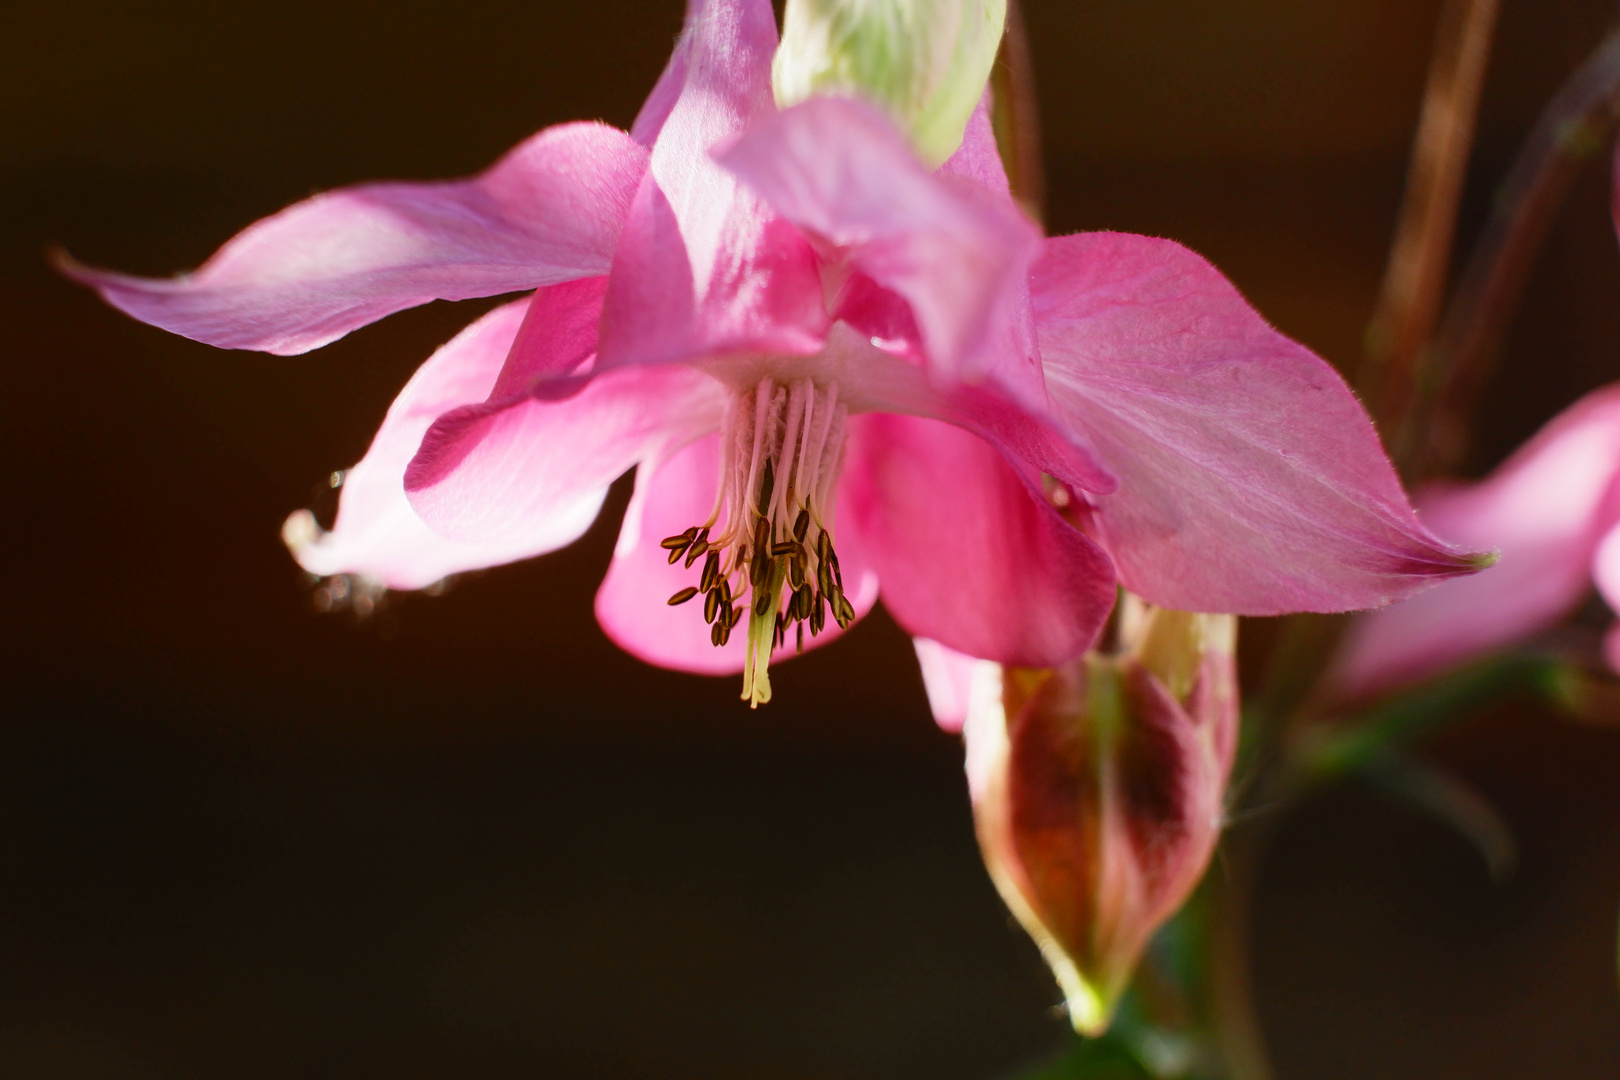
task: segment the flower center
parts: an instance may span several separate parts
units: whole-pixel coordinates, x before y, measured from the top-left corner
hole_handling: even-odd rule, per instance
[[[720,436],[720,477],[715,505],[706,521],[662,542],[672,564],[683,558],[688,569],[703,559],[700,581],[668,598],[672,606],[703,596],[703,615],[716,648],[725,645],[745,611],[749,617],[742,697],[754,707],[771,699],[768,666],[773,649],[784,645],[791,629],[801,652],[806,625],[812,637],[822,632],[829,613],[841,628],[853,623],[855,612],[845,593],[830,529],[831,498],[841,465],[848,409],[838,401],[837,385],[819,386],[808,378],[783,385],[767,378],[730,401]]]

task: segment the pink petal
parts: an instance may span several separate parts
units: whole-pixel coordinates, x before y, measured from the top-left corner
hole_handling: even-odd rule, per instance
[[[405,488],[412,506],[433,529],[452,538],[489,543],[514,543],[549,530],[553,521],[584,500],[600,500],[608,485],[640,461],[661,456],[719,426],[724,400],[720,384],[684,366],[610,372],[592,379],[579,393],[560,402],[527,396],[462,407],[437,419],[405,473]]]
[[[493,310],[441,348],[420,368],[397,397],[364,458],[346,473],[335,528],[321,533],[306,510],[294,515],[283,532],[303,568],[322,576],[343,573],[363,575],[398,589],[420,588],[455,572],[505,563],[564,546],[585,531],[597,514],[605,489],[580,498],[548,522],[546,528],[507,543],[473,543],[446,539],[423,524],[407,501],[402,481],[406,468],[430,424],[445,411],[483,399],[493,385],[530,302],[527,298]]]
[[[1415,518],[1367,415],[1335,371],[1312,353],[1269,328],[1223,276],[1201,258],[1171,241],[1098,232],[1050,240],[1033,276],[1036,321],[1054,407],[1085,435],[1101,462],[1121,479],[1117,493],[1091,497],[1094,532],[1113,557],[1124,586],[1154,604],[1183,610],[1261,615],[1374,607],[1411,595],[1439,579],[1479,569],[1480,561],[1440,542]]]
[[[604,321],[600,365],[653,364],[725,352],[812,353],[818,348],[827,323],[815,257],[801,236],[710,159],[709,149],[775,111],[768,72],[777,41],[775,19],[768,0],[705,0],[693,8],[679,49],[685,60],[673,61],[639,130],[658,130],[650,167],[635,198],[615,260]],[[679,93],[660,124],[655,122],[679,77]]]
[[[1604,537],[1620,515],[1616,478],[1620,465],[1620,386],[1612,386],[1589,395],[1552,421],[1481,484],[1427,490],[1418,501],[1424,521],[1440,535],[1473,548],[1500,548],[1499,563],[1477,576],[1447,582],[1412,600],[1356,619],[1347,635],[1334,680],[1356,695],[1420,678],[1484,652],[1505,647],[1557,622],[1585,596],[1594,570],[1607,595],[1615,595],[1618,548]]]
[[[720,156],[719,161],[765,198],[776,211],[813,235],[824,248],[841,249],[853,268],[908,301],[933,373],[946,382],[995,376],[1013,387],[1039,386],[1040,367],[1027,326],[1027,298],[1023,291],[1028,267],[1040,251],[1038,231],[1018,210],[1004,189],[995,192],[960,176],[933,174],[916,158],[902,134],[880,113],[859,101],[837,98],[815,98],[762,121]],[[969,131],[976,142],[988,136],[988,120],[980,113]],[[962,167],[971,169],[976,151],[970,151]]]
[[[614,558],[596,599],[596,616],[608,636],[629,653],[658,666],[704,674],[735,674],[744,666],[746,621],[739,623],[725,647],[713,647],[698,599],[673,608],[666,602],[671,595],[698,583],[700,565],[670,564],[658,541],[706,521],[714,505],[718,472],[718,436],[695,441],[661,463],[648,462],[637,475],[636,490],[626,514]],[[878,583],[860,547],[834,531],[847,594],[860,617],[870,610],[878,595]],[[828,643],[841,633],[831,620],[821,635],[804,640],[806,649]],[[796,654],[792,637],[772,658],[778,662]]]
[[[972,712],[976,693],[981,692],[982,673],[987,667],[994,675],[995,689],[999,694],[1000,668],[991,661],[980,660],[955,651],[930,639],[916,637],[913,641],[933,717],[942,730],[953,733],[962,732],[967,719]],[[968,771],[971,780],[976,774],[971,759]]]
[[[607,272],[633,194],[647,166],[648,154],[623,133],[598,123],[575,123],[546,129],[508,153],[491,169],[471,180],[437,183],[381,183],[336,190],[309,199],[258,222],[231,240],[197,271],[170,279],[147,279],[87,268],[63,259],[63,272],[98,290],[108,302],[136,318],[211,345],[288,354],[306,352],[391,313],[434,300],[488,296]]]
[[[857,535],[881,582],[884,605],[910,634],[934,640],[957,652],[1019,666],[1053,666],[1091,646],[1111,609],[1115,590],[1113,571],[1106,555],[1035,496],[1002,457],[985,441],[947,424],[913,417],[879,414],[853,421],[842,486],[848,510],[845,533]]]

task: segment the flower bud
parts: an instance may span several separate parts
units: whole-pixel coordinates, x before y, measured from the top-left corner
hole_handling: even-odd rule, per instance
[[[917,151],[932,165],[941,164],[960,146],[967,122],[984,93],[1004,29],[1007,0],[787,0],[782,40],[773,63],[773,86],[778,107],[786,108],[817,94],[840,94],[864,97],[883,108],[910,137]]]
[[[1038,945],[1062,988],[1073,1025],[1081,1034],[1098,1035],[1107,1025],[1153,932],[1180,907],[1200,879],[1217,842],[1237,732],[1238,704],[1234,651],[1235,617],[1154,609],[1133,601],[1122,614],[1120,654],[1091,654],[1054,670],[1005,669],[1000,694],[974,694],[964,728],[977,832],[987,867],[1003,899]]]

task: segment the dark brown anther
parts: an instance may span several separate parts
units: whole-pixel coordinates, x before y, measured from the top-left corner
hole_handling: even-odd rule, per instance
[[[794,606],[797,618],[801,621],[810,617],[812,606],[814,602],[814,594],[808,585],[804,585],[795,591],[794,600]]]
[[[771,524],[768,519],[762,518],[756,523],[753,539],[753,549],[758,552],[767,550],[771,545]]]
[[[802,655],[804,647],[804,626],[803,622],[799,622],[796,626],[796,655]]]
[[[669,598],[668,603],[671,607],[683,604],[698,595],[698,590],[694,587],[687,587],[675,593]]]
[[[722,598],[722,602],[723,606],[729,609],[733,601],[733,596],[729,580],[729,578],[722,578],[718,584],[718,590]]]
[[[756,598],[753,607],[754,613],[760,617],[764,617],[770,610],[771,602],[773,598],[770,592],[766,590],[758,590]]]
[[[688,550],[685,559],[685,567],[690,568],[700,556],[702,556],[708,549],[708,543],[703,539],[699,537]]]
[[[822,603],[822,596],[818,592],[813,599],[809,621],[812,637],[817,636],[823,630],[825,623],[825,609]]]
[[[819,533],[816,545],[818,558],[822,561],[828,561],[831,545],[830,535],[824,530]]]
[[[785,540],[773,544],[770,549],[772,557],[797,557],[800,549],[796,541],[790,540]]]
[[[767,458],[764,464],[763,476],[758,506],[763,509],[770,505],[774,489],[774,468],[771,459]]]
[[[838,557],[829,542],[826,561],[831,568],[837,585],[839,590],[842,590],[843,585]]]
[[[824,559],[817,567],[817,583],[821,593],[830,595],[836,592],[838,587],[829,564]]]
[[[856,614],[852,605],[843,594],[839,593],[833,598],[834,615],[841,627],[846,629],[856,620]]]
[[[679,561],[685,553],[685,547],[681,546],[670,550],[668,558],[668,563],[672,565]]]
[[[726,623],[728,633],[737,623],[741,618],[743,609],[739,608],[728,608],[728,615]]]
[[[811,522],[811,516],[807,508],[800,511],[795,521],[792,531],[794,538],[802,543],[806,536]]]
[[[704,619],[706,623],[713,624],[721,608],[719,593],[711,591],[705,595],[704,604]]]
[[[732,628],[735,624],[735,618],[730,622],[724,623],[717,621],[714,626],[719,632],[719,644],[722,646],[728,643]]]
[[[779,613],[775,620],[773,631],[773,650],[782,646],[785,642],[785,622]]]
[[[694,527],[681,534],[665,538],[660,542],[660,546],[666,549],[679,549],[684,550],[698,535],[698,527]]]
[[[757,549],[751,562],[749,574],[751,586],[757,591],[762,590],[768,582],[771,569],[769,555],[762,549]]]
[[[801,560],[796,558],[789,561],[787,565],[789,580],[795,590],[804,586],[806,582],[804,564]]]
[[[711,629],[711,642],[714,647],[719,647],[724,644],[727,632],[727,626],[722,622],[716,622]]]
[[[707,593],[713,591],[720,582],[720,564],[718,552],[709,551],[706,558],[700,581],[700,591]]]

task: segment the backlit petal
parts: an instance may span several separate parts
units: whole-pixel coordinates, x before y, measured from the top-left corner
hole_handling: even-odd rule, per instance
[[[320,576],[344,573],[362,575],[399,589],[421,588],[455,572],[500,564],[559,548],[581,535],[597,514],[603,491],[576,501],[533,534],[498,543],[453,541],[431,530],[410,507],[403,486],[404,472],[430,424],[447,410],[484,399],[493,385],[530,302],[526,299],[494,309],[436,352],[415,374],[395,400],[364,458],[345,475],[335,528],[321,533],[306,510],[293,516],[284,532],[301,566]]]
[[[1111,553],[1125,587],[1153,603],[1178,609],[1260,615],[1373,607],[1411,595],[1441,579],[1474,571],[1481,561],[1439,542],[1414,516],[1368,417],[1336,371],[1312,353],[1269,328],[1223,276],[1200,257],[1171,241],[1098,232],[1050,240],[1033,276],[1037,326],[1052,401],[1121,481],[1117,493],[1092,497],[1094,532]]]
[[[593,379],[577,394],[559,402],[533,397],[489,401],[455,410],[434,422],[406,473],[405,487],[412,506],[433,529],[453,538],[505,544],[550,528],[550,523],[583,501],[598,500],[615,479],[646,458],[656,458],[719,426],[724,392],[712,379],[682,366],[605,373]]]
[[[678,78],[680,89],[658,128],[649,169],[635,197],[614,263],[599,362],[602,367],[670,362],[708,354],[745,351],[803,354],[816,351],[827,323],[814,255],[802,237],[710,158],[709,150],[775,110],[768,73],[777,40],[775,18],[768,0],[705,0],[693,5],[680,46],[685,60],[673,61],[639,130],[649,130]]]
[[[997,376],[1011,382],[1040,376],[1029,333],[1013,334],[1020,313],[1027,322],[1026,269],[1040,251],[1039,233],[1008,198],[960,176],[933,173],[919,160],[893,125],[872,107],[850,99],[815,98],[761,122],[719,156],[722,163],[764,197],[774,209],[832,249],[840,249],[854,269],[908,301],[933,375],[946,382]],[[974,125],[988,133],[988,120],[980,113]]]
[[[550,127],[514,149],[489,170],[474,179],[441,183],[380,183],[335,190],[298,203],[247,228],[196,271],[170,279],[146,279],[83,267],[64,259],[63,271],[98,290],[109,303],[138,319],[209,344],[287,354],[306,352],[389,314],[436,299],[452,300],[499,294],[607,272],[630,202],[647,164],[647,152],[621,132],[594,122]]]
[[[881,582],[884,605],[907,632],[936,641],[958,652],[1017,666],[1052,666],[1079,654],[1092,644],[1111,609],[1116,588],[1108,557],[1031,492],[1028,485],[986,441],[953,426],[915,417],[877,414],[854,420],[843,481],[847,508],[846,531],[857,534]]]

